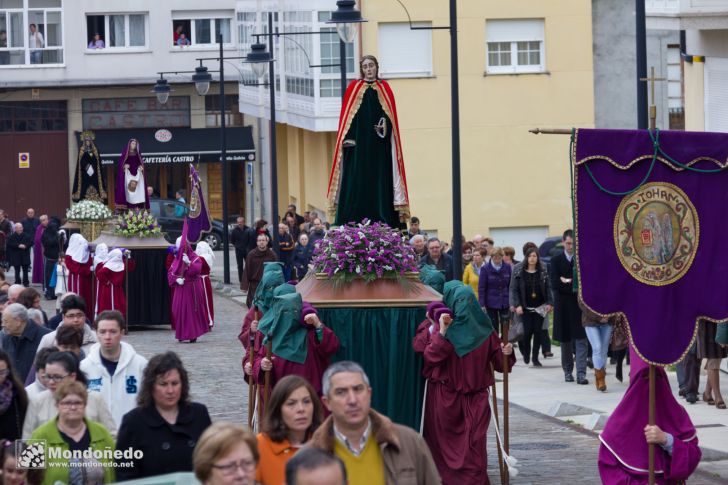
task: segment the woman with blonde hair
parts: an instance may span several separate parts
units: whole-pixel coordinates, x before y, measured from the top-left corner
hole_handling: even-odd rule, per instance
[[[30,439],[45,440],[49,449],[61,450],[61,456],[57,458],[48,456],[49,465],[46,471],[43,484],[50,485],[57,483],[113,483],[115,476],[112,464],[113,460],[114,441],[108,429],[100,423],[90,420],[85,416],[88,393],[84,384],[76,380],[69,380],[60,384],[54,395],[55,403],[58,409],[58,415],[34,431]],[[91,458],[81,453],[92,449]]]
[[[259,460],[259,456],[256,438],[251,431],[240,425],[221,421],[210,425],[200,437],[194,450],[192,458],[195,476],[204,485],[252,485],[257,483],[255,479],[256,467]]]

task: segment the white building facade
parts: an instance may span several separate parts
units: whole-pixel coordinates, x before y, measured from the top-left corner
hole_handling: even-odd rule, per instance
[[[16,164],[4,167],[25,193],[25,180],[39,180],[35,168],[53,167],[58,177],[52,191],[63,190],[48,200],[7,193],[0,202],[9,207],[12,197],[19,196],[18,209],[31,204],[61,216],[70,201],[70,191],[78,153],[78,133],[87,129],[96,132],[99,151],[112,159],[124,146],[100,146],[101,140],[117,140],[122,134],[143,137],[151,130],[165,129],[173,133],[169,152],[174,152],[175,130],[191,130],[185,136],[197,136],[203,133],[198,129],[219,127],[220,112],[218,75],[213,73],[212,87],[206,96],[198,96],[190,79],[198,58],[219,58],[218,35],[222,36],[224,57],[239,57],[234,0],[151,2],[140,0],[113,2],[97,0],[1,0],[0,5],[0,87],[4,92],[0,105],[0,150],[5,164],[21,151],[31,153],[30,171],[18,171]],[[173,197],[176,190],[187,186],[187,163],[150,163],[149,182],[161,197]],[[226,61],[226,119],[228,126],[243,128],[243,117],[237,108],[237,88],[240,75],[240,61]],[[219,218],[221,177],[219,164],[207,163],[215,160],[197,154],[195,158],[207,183],[211,209]],[[232,163],[231,214],[245,213],[244,163]],[[167,104],[160,104],[151,90],[163,70],[181,73],[165,75],[173,89]],[[36,141],[52,135],[57,142],[54,153],[41,153]],[[203,62],[212,71],[217,71],[219,62],[212,60]],[[254,161],[251,145],[245,156],[236,159]],[[228,141],[232,149],[239,140],[234,139]],[[163,153],[154,160],[166,161]],[[195,151],[194,143],[185,150]],[[56,168],[62,163],[65,171]]]
[[[646,5],[648,29],[666,29],[683,32],[682,55],[684,74],[685,122],[686,130],[728,132],[728,0],[647,0]]]

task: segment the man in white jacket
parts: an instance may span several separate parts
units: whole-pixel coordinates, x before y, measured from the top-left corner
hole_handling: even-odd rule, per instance
[[[96,319],[96,334],[99,342],[91,347],[86,357],[81,363],[80,368],[88,378],[88,392],[99,392],[110,407],[111,413],[117,425],[121,425],[122,417],[137,406],[137,397],[140,390],[144,371],[148,360],[138,354],[131,345],[122,341],[125,324],[124,317],[119,311],[109,310],[99,314]]]

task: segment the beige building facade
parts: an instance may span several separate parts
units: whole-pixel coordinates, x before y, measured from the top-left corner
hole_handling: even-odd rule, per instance
[[[489,0],[481,2],[459,2],[458,21],[461,133],[462,222],[465,237],[490,234],[498,244],[519,245],[530,239],[538,243],[548,235],[558,235],[571,225],[568,136],[535,136],[527,130],[536,127],[594,127],[594,112],[591,4],[579,1],[543,2],[536,0],[505,2]],[[448,241],[452,238],[450,56],[450,36],[447,30],[409,30],[408,15],[397,1],[363,0],[358,3],[365,20],[358,38],[350,48],[349,78],[358,77],[358,60],[362,54],[374,54],[380,61],[380,76],[389,81],[396,98],[412,214],[419,217],[426,231]],[[294,202],[300,211],[324,209],[339,106],[338,89],[332,97],[328,78],[314,68],[306,71],[312,82],[311,96],[282,92],[277,102],[279,208]],[[283,23],[292,11],[312,30],[326,26],[318,22],[336,7],[334,0],[268,2],[237,0],[238,19],[248,14],[248,32],[264,24],[267,11],[274,11]],[[447,26],[449,22],[447,1],[423,0],[404,2],[415,26]],[[266,88],[240,86],[240,112],[268,118]],[[277,67],[285,79],[291,58],[299,55],[282,40],[276,49]],[[314,40],[307,44],[312,65],[330,58],[324,41]],[[240,33],[241,49],[246,49],[244,33]],[[281,31],[290,31],[291,25],[280,24]]]

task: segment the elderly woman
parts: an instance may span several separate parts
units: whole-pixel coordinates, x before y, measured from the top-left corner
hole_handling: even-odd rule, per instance
[[[35,288],[25,288],[18,296],[16,302],[21,304],[29,310],[29,317],[32,318],[30,310],[36,310],[41,313],[41,320],[40,325],[46,325],[48,321],[47,314],[41,309],[41,295]]]
[[[246,428],[236,424],[224,422],[217,422],[209,427],[201,436],[193,455],[194,472],[198,480],[204,485],[255,485],[255,471],[259,458],[256,440],[252,433]]]
[[[20,425],[24,420],[28,406],[28,401],[26,393],[21,380],[14,372],[12,360],[6,352],[0,350],[0,437],[12,440],[17,439],[21,437],[22,428]]]
[[[472,251],[471,260],[465,267],[463,275],[463,283],[471,287],[476,295],[478,295],[478,288],[481,271],[485,264],[485,256],[487,256],[487,251],[481,248],[479,248]]]
[[[478,284],[478,294],[480,305],[485,308],[497,331],[504,324],[508,319],[510,314],[509,305],[509,289],[512,271],[512,267],[508,264],[504,262],[504,251],[499,247],[493,247],[490,252],[490,260],[483,267],[480,273],[480,278]],[[485,249],[480,250],[487,254]]]
[[[70,381],[78,381],[85,387],[87,383],[85,376],[79,369],[79,362],[76,356],[69,352],[55,352],[47,357],[45,369],[47,389],[31,400],[28,409],[23,426],[23,438],[27,439],[39,427],[55,417],[58,411],[54,397],[55,393],[62,383]],[[107,403],[99,393],[94,392],[89,395],[88,399],[84,399],[84,405],[87,418],[100,423],[114,435],[116,431],[116,426]]]
[[[145,370],[138,399],[139,406],[125,415],[120,426],[117,441],[117,449],[131,449],[143,451],[143,457],[133,459],[133,466],[117,469],[118,480],[122,481],[176,472],[191,471],[193,450],[203,432],[211,423],[207,408],[202,404],[191,402],[189,398],[190,387],[187,372],[178,356],[173,351],[155,356],[150,360]]]
[[[300,281],[305,277],[309,269],[308,266],[312,258],[314,246],[310,241],[307,233],[301,233],[298,239],[298,243],[294,249],[293,260],[293,268],[294,272],[293,277]]]
[[[323,421],[323,406],[313,386],[301,376],[289,375],[280,380],[274,388],[270,397],[270,403],[266,408],[262,431],[257,437],[260,459],[255,478],[264,485],[279,485],[285,482],[285,466],[288,461],[310,438]]]
[[[85,384],[72,380],[61,383],[53,396],[58,410],[58,415],[34,431],[30,439],[45,440],[48,447],[61,450],[62,456],[58,458],[47,456],[48,464],[43,482],[44,485],[52,485],[56,483],[114,483],[114,470],[111,457],[74,457],[70,459],[63,457],[68,452],[79,454],[89,449],[101,452],[105,450],[114,450],[114,441],[108,430],[101,424],[85,417],[88,395]]]

